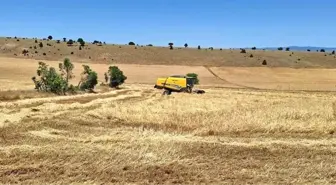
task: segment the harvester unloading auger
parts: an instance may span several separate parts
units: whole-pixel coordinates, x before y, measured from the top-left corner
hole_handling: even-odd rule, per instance
[[[163,94],[164,95],[169,95],[173,92],[180,92],[193,93],[202,94],[206,92],[203,90],[199,90],[193,89],[194,87],[195,82],[195,78],[187,76],[181,75],[173,75],[168,77],[162,78],[158,78],[154,87],[155,88],[160,89],[164,89]]]

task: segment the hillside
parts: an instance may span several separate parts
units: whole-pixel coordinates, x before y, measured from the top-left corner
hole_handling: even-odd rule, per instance
[[[213,50],[204,48],[199,49],[195,48],[187,48],[174,46],[173,51],[167,47],[118,45],[106,44],[102,44],[101,46],[87,42],[83,48],[79,49],[80,44],[76,41],[71,47],[61,40],[58,44],[56,39],[52,40],[34,39],[1,37],[0,40],[0,56],[5,57],[25,58],[41,60],[49,60],[54,61],[63,60],[66,56],[77,62],[86,63],[121,64],[145,64],[168,65],[211,66],[218,67],[222,66],[241,67],[261,67],[265,59],[268,67],[313,68],[311,67],[332,68],[336,67],[336,57],[329,52],[324,53],[318,52],[279,51],[257,50],[246,50],[246,53],[241,53],[240,50],[218,49]],[[39,47],[40,41],[44,47]],[[27,54],[22,54],[25,49]]]

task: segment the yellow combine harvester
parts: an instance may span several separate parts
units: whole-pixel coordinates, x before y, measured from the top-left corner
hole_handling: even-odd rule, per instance
[[[183,92],[192,93],[195,82],[195,78],[181,75],[173,75],[168,77],[162,78],[158,78],[154,87],[155,88],[160,89],[164,89],[163,95],[169,95],[173,92]]]

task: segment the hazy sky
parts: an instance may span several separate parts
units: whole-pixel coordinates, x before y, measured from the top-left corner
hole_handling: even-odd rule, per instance
[[[336,0],[229,0],[106,0],[2,0],[1,5],[0,28],[0,36],[46,37],[51,34],[55,39],[68,38],[76,39],[80,37],[88,41],[99,40],[111,43],[120,43],[124,44],[133,41],[138,44],[150,44],[167,46],[169,42],[182,46],[186,42],[193,47],[200,45],[204,47],[221,47],[225,48],[240,47],[288,46],[292,45],[307,46],[319,46],[323,47],[336,46]]]

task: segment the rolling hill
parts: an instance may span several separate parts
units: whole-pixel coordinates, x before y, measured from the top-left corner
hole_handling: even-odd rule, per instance
[[[62,40],[57,43],[57,39],[50,40],[46,39],[34,39],[6,37],[0,37],[0,56],[5,57],[23,58],[41,60],[59,61],[67,57],[74,61],[81,63],[123,64],[141,64],[198,66],[227,67],[261,67],[265,66],[272,67],[311,68],[332,68],[336,67],[336,56],[329,52],[321,53],[323,52],[291,51],[257,50],[246,49],[246,53],[241,53],[240,49],[218,49],[202,48],[199,50],[195,48],[174,47],[172,51],[168,47],[142,46],[137,45],[95,44],[87,42],[81,48],[79,42],[74,42],[71,46]],[[267,65],[262,65],[263,61],[266,61]],[[43,47],[39,47],[42,42]]]

